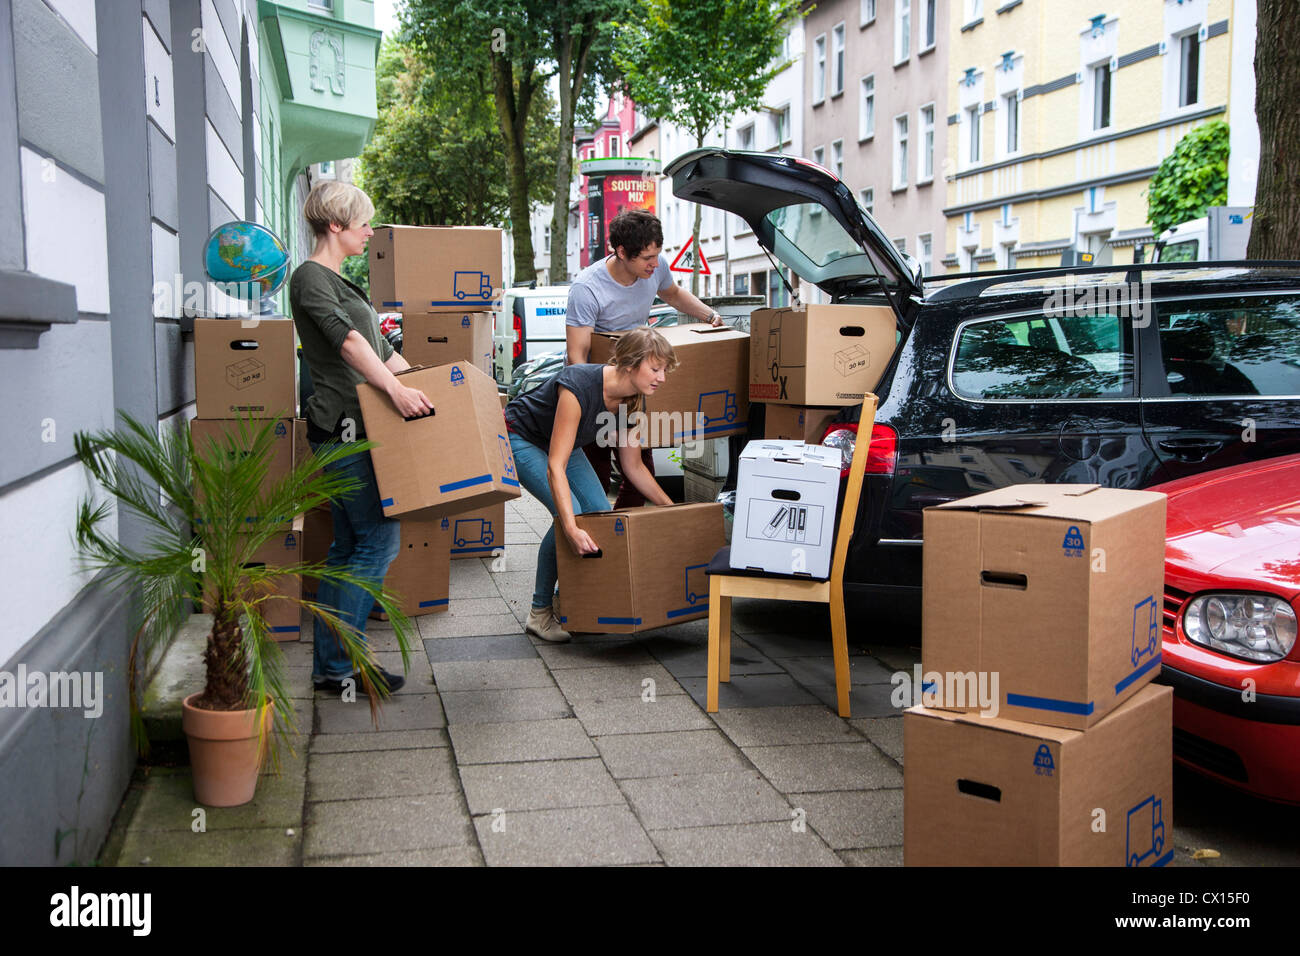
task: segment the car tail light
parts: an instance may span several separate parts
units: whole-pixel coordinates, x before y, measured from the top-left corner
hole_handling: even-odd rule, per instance
[[[896,430],[886,425],[874,423],[872,430],[863,474],[893,476],[897,462],[898,440]],[[827,427],[821,444],[840,448],[845,457],[840,476],[847,477],[856,445],[858,423],[833,423]]]
[[[514,339],[512,358],[517,361],[521,356],[523,349],[523,334],[522,319],[518,314],[513,316]]]

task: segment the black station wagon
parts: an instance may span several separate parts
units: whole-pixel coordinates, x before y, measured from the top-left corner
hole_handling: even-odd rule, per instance
[[[677,197],[730,211],[746,221],[764,249],[836,302],[889,304],[896,315],[899,345],[875,390],[881,401],[870,439],[866,483],[844,584],[851,609],[896,610],[913,620],[920,607],[923,508],[1011,484],[1042,482],[1094,483],[1136,489],[1208,469],[1300,452],[1300,261],[1105,266],[1089,269],[1019,270],[924,278],[914,261],[899,253],[847,187],[828,171],[801,158],[703,148],[680,156],[667,166]],[[857,408],[841,411],[837,426],[856,428]]]

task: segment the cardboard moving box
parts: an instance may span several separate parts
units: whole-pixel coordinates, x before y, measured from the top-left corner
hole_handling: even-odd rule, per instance
[[[378,227],[369,241],[368,251],[371,301],[377,310],[462,311],[469,309],[483,311],[491,308],[497,291],[503,288],[502,232],[499,228],[434,226],[426,227],[392,225]]]
[[[876,387],[895,350],[897,339],[895,313],[887,306],[821,304],[798,309],[757,309],[751,315],[748,390],[749,400],[791,405],[840,406],[861,404],[865,394]]]
[[[904,712],[904,861],[906,865],[967,866],[1164,866],[1172,857],[1172,687],[1148,685],[1088,731],[1069,730],[1010,720],[915,707]]]
[[[215,419],[207,420],[195,418],[190,421],[191,436],[196,454],[205,457],[211,453],[215,443],[217,454],[232,455],[245,452],[249,445],[244,442],[243,422],[232,419]],[[276,420],[264,484],[264,488],[280,482],[291,473],[300,451],[300,443],[305,444],[305,420],[281,419]],[[247,423],[249,439],[267,423],[263,420],[254,420]],[[293,515],[284,515],[281,527],[287,530],[292,525]],[[245,520],[252,520],[252,516],[245,516]]]
[[[493,376],[493,314],[487,313],[403,312],[402,316],[403,334],[403,357],[412,365],[437,366],[458,362],[469,362],[489,376]]]
[[[997,674],[1000,699],[998,716],[1079,729],[1091,726],[1154,678],[1160,669],[1164,570],[1166,497],[1162,493],[1105,488],[1094,485],[1035,484],[1012,486],[924,510],[922,659],[925,672]],[[942,701],[940,707],[971,710],[969,701]]]
[[[740,455],[730,556],[731,568],[754,569],[784,574],[800,574],[823,580],[829,576],[839,498],[841,450],[797,441],[750,441]]]
[[[402,384],[424,391],[435,408],[432,414],[409,420],[403,419],[383,392],[365,382],[357,386],[366,435],[378,445],[371,453],[384,512],[390,518],[432,507],[437,516],[464,512],[519,497],[521,490],[494,379],[470,364],[459,363],[433,368],[419,368],[397,373]]]
[[[504,549],[505,504],[503,502],[470,512],[445,516],[440,520],[440,527],[450,535],[450,555],[451,559],[486,557]]]
[[[712,438],[747,434],[749,402],[747,395],[748,334],[725,326],[715,328],[703,322],[657,329],[669,341],[678,360],[678,367],[666,375],[665,382],[646,403],[650,421],[648,447],[672,447],[693,439]],[[613,354],[620,333],[592,333],[589,360],[593,363],[605,363]]]
[[[774,404],[765,404],[764,412],[765,418],[764,438],[802,441],[811,444],[820,444],[826,428],[839,412],[841,407],[824,407]]]
[[[724,542],[723,510],[719,503],[706,503],[643,508],[579,515],[576,522],[602,549],[599,557],[577,558],[557,522],[556,531],[561,623],[569,631],[608,633],[633,633],[708,616],[709,584],[705,569]]]
[[[195,360],[196,416],[201,419],[240,418],[293,418],[297,411],[297,361],[294,348],[294,327],[291,320],[283,318],[266,319],[195,319]]]

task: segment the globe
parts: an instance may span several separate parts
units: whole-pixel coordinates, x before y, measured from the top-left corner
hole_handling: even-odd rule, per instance
[[[209,237],[204,250],[204,262],[208,277],[227,295],[246,301],[255,302],[278,291],[288,278],[290,262],[287,247],[276,235],[262,225],[247,221],[232,221],[216,228]]]

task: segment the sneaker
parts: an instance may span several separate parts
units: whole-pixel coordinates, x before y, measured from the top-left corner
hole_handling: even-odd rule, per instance
[[[367,695],[366,687],[357,674],[348,677],[336,679],[313,680],[313,686],[314,690],[332,694],[340,694],[344,691],[343,681],[350,679],[354,681],[356,694]],[[386,687],[390,695],[404,686],[405,678],[378,668],[378,680],[382,688]]]
[[[557,643],[569,642],[571,635],[561,627],[552,607],[531,608],[525,629],[526,634],[530,634],[548,642]]]

